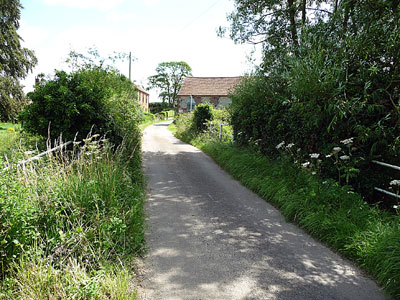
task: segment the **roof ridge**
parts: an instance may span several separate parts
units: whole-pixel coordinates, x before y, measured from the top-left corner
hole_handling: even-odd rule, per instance
[[[205,78],[203,79],[209,78],[213,78],[211,79],[218,78],[239,78],[244,76],[188,76],[185,78]]]

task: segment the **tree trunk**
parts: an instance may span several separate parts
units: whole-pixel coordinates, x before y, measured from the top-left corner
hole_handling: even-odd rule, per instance
[[[302,26],[305,26],[306,20],[306,0],[302,0],[301,8],[302,12]]]
[[[348,24],[350,17],[351,12],[354,7],[354,0],[347,0],[349,1],[344,1],[344,9],[343,26],[343,32],[345,33],[347,30]]]
[[[292,41],[294,46],[297,47],[298,47],[298,41],[296,24],[295,17],[296,12],[296,8],[294,4],[294,0],[288,0],[288,8],[290,25],[290,29]]]

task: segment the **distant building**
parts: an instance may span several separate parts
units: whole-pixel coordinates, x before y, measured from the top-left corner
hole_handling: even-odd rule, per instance
[[[149,112],[149,93],[145,91],[145,90],[138,86],[137,85],[138,95],[138,101],[144,112]]]
[[[195,105],[202,103],[209,103],[218,108],[229,106],[233,101],[227,96],[240,81],[242,77],[187,77],[183,83],[178,95],[178,108],[180,112],[186,112],[194,109]]]

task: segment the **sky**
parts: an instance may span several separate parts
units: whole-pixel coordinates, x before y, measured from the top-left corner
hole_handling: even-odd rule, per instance
[[[54,70],[67,70],[66,59],[71,50],[85,54],[89,48],[94,47],[105,57],[114,52],[131,52],[135,60],[132,64],[132,81],[145,88],[148,86],[147,78],[155,73],[156,66],[161,62],[178,61],[185,61],[191,66],[193,75],[201,77],[224,76],[240,76],[250,71],[253,67],[250,57],[254,49],[252,45],[236,45],[228,38],[219,38],[216,33],[218,26],[229,26],[226,16],[235,9],[233,0],[73,0],[20,0],[23,7],[21,13],[20,28],[18,32],[24,41],[23,46],[33,50],[38,59],[38,63],[33,72],[21,83],[25,85],[25,92],[33,90],[34,79],[37,74],[43,73],[47,75],[54,74]],[[129,73],[128,62],[115,65],[127,77]],[[150,102],[158,101],[158,91],[150,90]],[[253,56],[257,63],[258,50]]]

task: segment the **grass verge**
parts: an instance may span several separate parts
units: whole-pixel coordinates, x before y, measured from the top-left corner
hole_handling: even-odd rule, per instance
[[[400,299],[400,216],[389,215],[376,208],[372,208],[357,194],[347,187],[340,186],[333,180],[323,181],[319,178],[286,161],[274,161],[250,150],[208,139],[203,135],[195,137],[172,124],[170,127],[177,137],[196,146],[209,155],[222,167],[235,178],[279,209],[288,221],[295,223],[307,231],[312,236],[361,266],[377,279],[378,283],[392,296]]]
[[[144,252],[144,223],[143,204],[145,195],[143,175],[141,171],[140,145],[123,144],[116,150],[111,148],[107,141],[91,135],[80,144],[74,143],[74,150],[66,155],[52,155],[16,168],[16,163],[19,159],[33,156],[38,151],[27,151],[18,143],[14,143],[7,151],[17,153],[6,159],[0,155],[0,299],[138,299],[132,284],[133,269],[129,267],[136,256]]]

